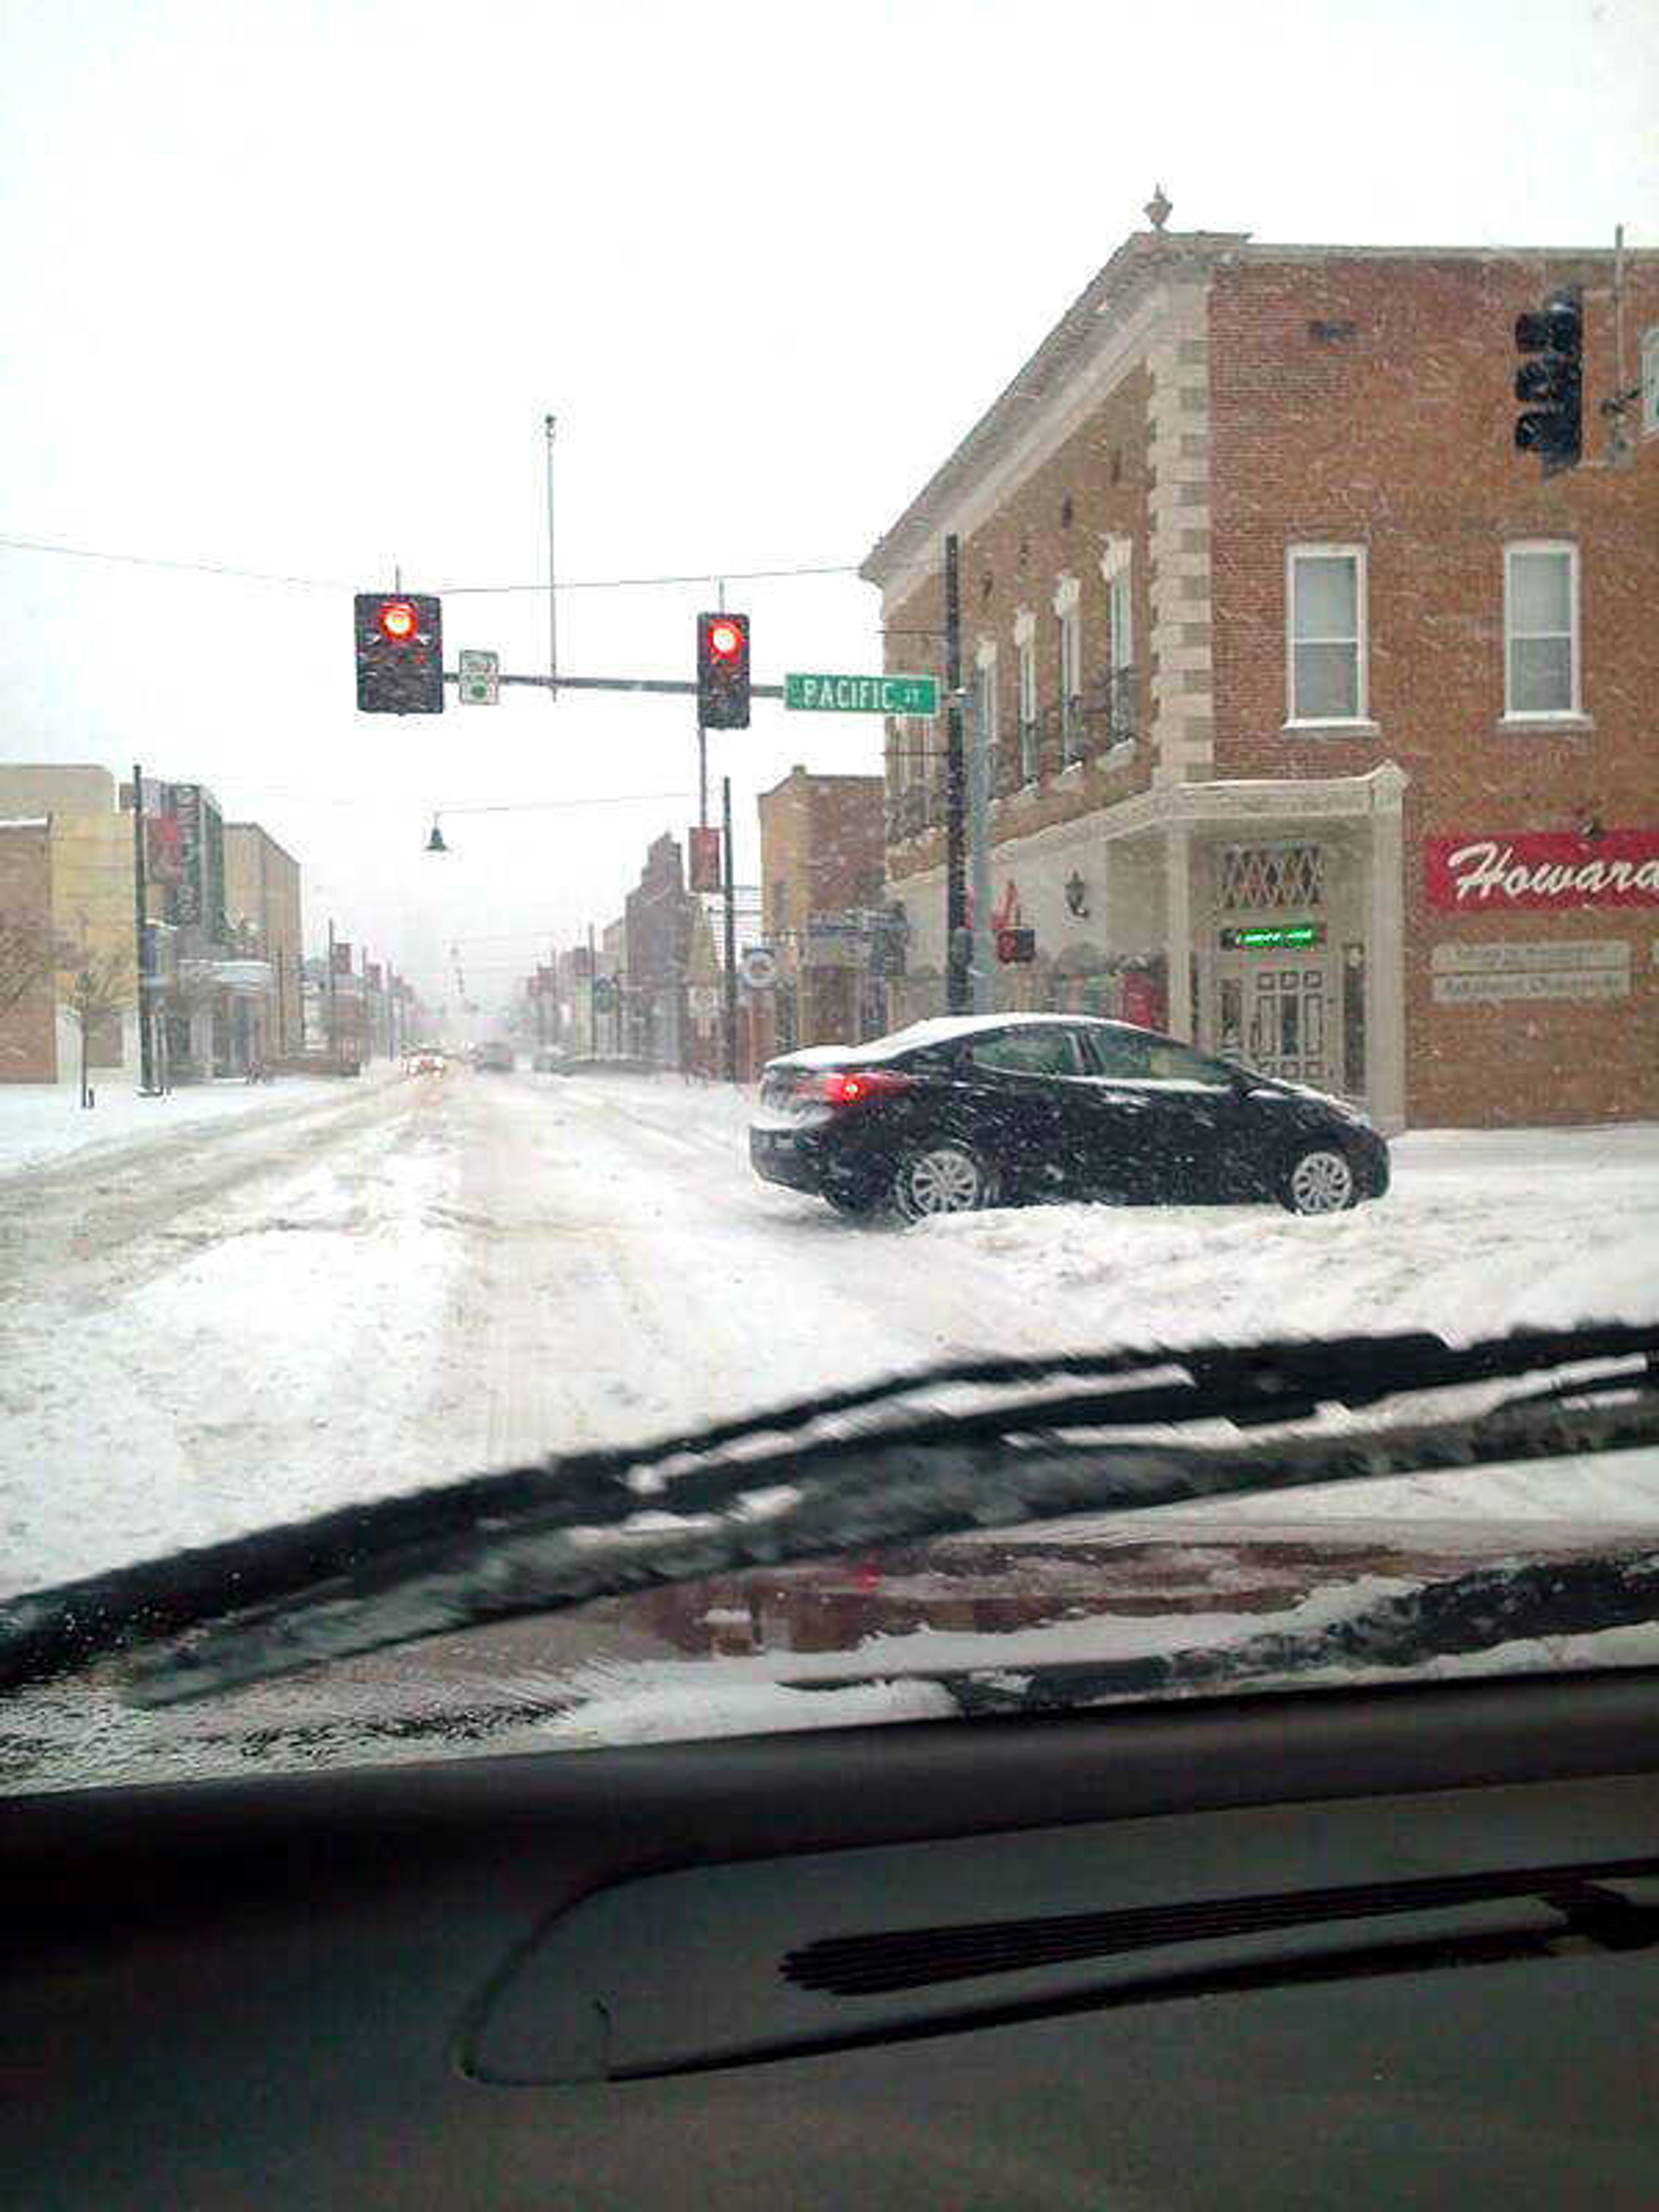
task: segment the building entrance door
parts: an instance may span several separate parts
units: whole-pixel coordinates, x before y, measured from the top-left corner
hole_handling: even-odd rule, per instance
[[[1218,975],[1217,1036],[1219,1052],[1267,1075],[1328,1089],[1333,1081],[1333,1041],[1328,1013],[1331,1000],[1329,962],[1323,955],[1298,955],[1281,951],[1222,956]]]

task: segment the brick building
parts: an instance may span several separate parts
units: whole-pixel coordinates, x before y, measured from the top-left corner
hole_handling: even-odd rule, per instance
[[[1038,961],[997,975],[1000,1002],[1127,1014],[1272,1071],[1365,1099],[1384,1126],[1582,1121],[1659,1114],[1659,781],[1653,766],[1659,679],[1659,254],[1624,256],[1625,362],[1617,360],[1611,252],[1267,246],[1241,235],[1148,231],[1127,240],[868,557],[861,573],[880,587],[889,669],[939,668],[945,535],[958,537],[964,665],[992,748],[994,918],[1036,928]],[[910,920],[910,971],[896,1010],[911,1015],[943,1004],[943,720],[889,724],[887,885]],[[1514,317],[1566,282],[1584,288],[1586,465],[1549,479],[1511,447]],[[1597,402],[1643,378],[1624,465],[1609,467]]]
[[[625,899],[626,933],[624,1050],[655,1066],[679,1068],[686,1048],[686,987],[696,904],[685,884],[681,847],[672,833],[665,833],[649,845],[638,884]]]
[[[91,1024],[86,1044],[88,1072],[137,1071],[137,933],[131,825],[117,810],[117,781],[106,769],[91,764],[0,764],[0,819],[34,824],[34,840],[45,835],[45,862],[11,863],[11,896],[21,899],[27,876],[30,896],[46,902],[30,910],[58,945],[81,951],[100,964],[113,988],[111,1012]],[[62,968],[51,986],[52,1021],[46,1024],[38,988],[8,1016],[0,1011],[0,1081],[37,1082],[67,1080],[79,1071],[78,1030],[64,1001],[73,968]],[[11,842],[15,854],[32,842],[24,836]]]
[[[875,1035],[884,1026],[885,1006],[880,985],[871,971],[868,917],[884,900],[884,781],[879,775],[814,775],[797,764],[785,780],[759,797],[763,913],[766,940],[778,957],[778,978],[767,1010],[770,1021],[762,1053]]]
[[[260,1000],[242,1005],[238,1016],[257,1056],[271,1060],[302,1051],[301,989],[303,952],[301,868],[299,863],[257,823],[228,823],[223,825],[225,902],[228,932],[239,950],[259,958],[270,969],[270,985]]]
[[[40,1083],[53,1081],[57,1073],[57,979],[52,967],[52,827],[49,817],[0,817],[0,1082]]]

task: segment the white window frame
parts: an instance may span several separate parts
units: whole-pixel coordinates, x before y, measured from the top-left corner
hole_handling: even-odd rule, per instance
[[[1286,546],[1285,569],[1285,616],[1286,728],[1294,729],[1375,732],[1376,726],[1370,720],[1369,694],[1368,548],[1362,543],[1297,542]],[[1296,679],[1296,565],[1299,559],[1347,558],[1356,564],[1356,711],[1352,716],[1303,716],[1297,713]],[[1348,642],[1345,640],[1304,639],[1303,643]]]
[[[983,736],[988,758],[994,763],[1000,738],[999,717],[998,647],[994,640],[981,639],[975,653],[975,672],[979,690],[977,707],[984,725]]]
[[[1133,665],[1133,544],[1127,538],[1111,538],[1100,563],[1103,579],[1107,587],[1108,666],[1113,675]]]
[[[1053,603],[1058,625],[1057,651],[1061,736],[1061,771],[1082,765],[1082,751],[1073,752],[1073,743],[1082,744],[1081,710],[1083,654],[1080,580],[1068,574],[1060,579]],[[1079,712],[1074,723],[1068,715],[1068,705],[1073,699],[1079,702]]]
[[[1659,324],[1643,331],[1639,343],[1639,380],[1641,394],[1639,423],[1640,434],[1644,436],[1659,434]]]
[[[1017,711],[1019,732],[1021,781],[1025,785],[1034,784],[1040,775],[1040,744],[1037,733],[1039,713],[1037,684],[1035,617],[1027,610],[1018,611],[1012,629],[1017,656]]]
[[[1504,611],[1503,636],[1504,723],[1520,725],[1583,723],[1580,634],[1580,562],[1577,542],[1568,539],[1529,538],[1506,542],[1504,550]],[[1569,568],[1570,703],[1565,708],[1520,709],[1514,707],[1511,689],[1511,577],[1514,557],[1542,553],[1567,556]]]

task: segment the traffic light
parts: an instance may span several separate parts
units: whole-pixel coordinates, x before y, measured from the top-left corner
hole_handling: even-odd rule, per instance
[[[1515,377],[1515,396],[1527,405],[1514,424],[1514,443],[1518,451],[1540,456],[1545,477],[1578,465],[1583,454],[1583,297],[1577,287],[1567,287],[1553,293],[1540,309],[1519,314],[1515,327],[1516,349],[1525,357]]]
[[[1024,964],[1034,962],[1036,951],[1036,933],[1034,928],[1024,927],[1005,927],[996,931],[996,957],[1001,964]]]
[[[437,596],[412,593],[358,593],[355,599],[357,708],[362,713],[438,714],[444,708],[441,601]]]
[[[705,729],[747,728],[750,725],[750,618],[744,614],[703,613],[697,617],[698,721]]]

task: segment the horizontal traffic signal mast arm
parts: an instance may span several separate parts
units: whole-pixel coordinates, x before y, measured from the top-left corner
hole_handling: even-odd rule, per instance
[[[538,687],[556,690],[564,689],[696,696],[700,688],[696,681],[653,678],[625,678],[570,676],[561,672],[556,678],[548,675],[518,675],[503,672],[498,677],[499,684]],[[785,686],[750,683],[750,696],[782,700],[786,695]],[[444,683],[453,684],[459,682],[458,672],[445,671]]]

